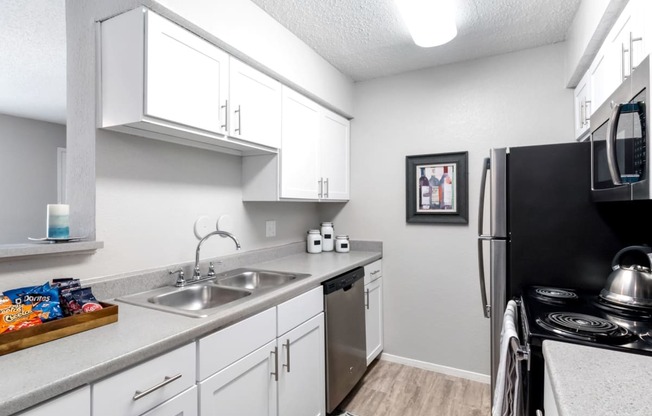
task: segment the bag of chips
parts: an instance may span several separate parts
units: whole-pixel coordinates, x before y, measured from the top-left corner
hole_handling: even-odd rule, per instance
[[[73,290],[82,288],[79,279],[69,278],[61,278],[59,279],[53,279],[52,286],[59,289],[59,299],[61,308],[64,316],[71,316],[77,313],[81,313],[81,306],[79,306],[70,293]]]
[[[4,296],[0,296],[0,334],[13,331],[32,326],[39,325],[42,323],[38,313],[32,310],[32,305],[14,305],[9,297]]]
[[[103,309],[98,300],[94,296],[90,287],[88,288],[76,289],[71,291],[72,296],[81,309],[82,313],[92,312],[94,311]]]
[[[64,317],[59,302],[59,289],[51,287],[49,283],[45,283],[44,285],[27,287],[5,291],[4,295],[8,297],[14,305],[31,305],[31,310],[39,314],[39,317],[43,322]]]

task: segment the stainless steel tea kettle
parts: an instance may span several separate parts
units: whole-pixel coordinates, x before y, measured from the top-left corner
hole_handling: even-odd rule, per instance
[[[600,292],[600,297],[607,301],[617,304],[630,307],[652,307],[652,248],[645,246],[632,246],[621,249],[614,257],[612,263],[612,271],[608,278],[605,288]],[[625,254],[630,254],[637,253],[643,254],[647,262],[643,265],[636,264],[628,265],[621,264],[622,258]]]

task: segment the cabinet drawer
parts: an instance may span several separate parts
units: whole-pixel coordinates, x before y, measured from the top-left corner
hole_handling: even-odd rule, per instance
[[[96,383],[92,387],[92,411],[93,416],[139,415],[193,386],[195,384],[196,346],[192,343],[185,346],[143,363]],[[142,395],[150,389],[154,389],[150,394]],[[139,398],[136,396],[141,393]]]
[[[279,336],[285,333],[323,311],[323,288],[320,286],[281,304],[277,306],[278,319],[277,317],[278,328],[277,332]]]
[[[23,413],[20,413],[20,416],[41,416],[64,415],[91,416],[91,402],[90,387],[86,386],[79,389],[55,398],[45,403],[39,405]]]
[[[276,337],[276,318],[275,307],[267,310],[203,338],[198,341],[198,381],[203,380],[272,340]]]
[[[364,270],[365,274],[364,279],[364,284],[366,285],[378,278],[382,277],[382,260],[380,259],[364,266]]]
[[[162,404],[142,415],[143,416],[198,416],[198,402],[197,387],[195,386],[176,396]]]

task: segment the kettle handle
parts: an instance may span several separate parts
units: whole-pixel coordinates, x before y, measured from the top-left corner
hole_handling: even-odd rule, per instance
[[[649,265],[652,269],[652,248],[647,246],[630,246],[624,248],[617,252],[612,261],[612,270],[616,270],[620,265],[620,259],[624,253],[632,251],[637,251],[645,255],[648,259]]]

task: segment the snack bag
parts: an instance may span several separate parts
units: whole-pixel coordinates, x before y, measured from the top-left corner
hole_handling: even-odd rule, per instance
[[[40,286],[26,287],[3,292],[11,301],[15,305],[31,305],[33,311],[38,313],[40,318],[43,322],[56,319],[63,317],[59,301],[59,290],[51,287],[49,283]]]
[[[3,296],[0,299],[0,334],[21,329],[27,327],[42,324],[38,313],[32,310],[32,305],[14,305],[11,301],[9,297]]]
[[[82,288],[79,279],[69,278],[52,279],[52,287],[59,288],[59,299],[61,308],[64,316],[72,316],[76,311],[81,312],[81,306],[79,306],[70,293],[73,290]]]
[[[92,293],[91,288],[84,288],[80,289],[76,289],[71,291],[72,298],[74,299],[81,309],[80,312],[74,312],[77,313],[85,313],[103,309],[102,307]]]

